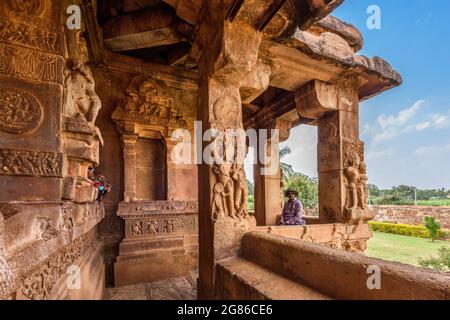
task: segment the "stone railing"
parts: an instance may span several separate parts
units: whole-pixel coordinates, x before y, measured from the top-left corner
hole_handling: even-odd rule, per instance
[[[375,219],[372,221],[383,222],[388,222],[401,224],[418,225],[423,225],[424,216],[431,216],[436,218],[444,229],[450,229],[450,207],[419,206],[371,206],[370,208],[375,215]]]
[[[450,274],[372,258],[333,249],[304,241],[300,241],[262,232],[251,232],[244,235],[241,246],[240,257],[256,264],[274,273],[299,283],[332,298],[339,299],[362,300],[436,300],[449,300],[450,285]],[[371,290],[367,284],[372,284],[369,277],[379,273],[380,285],[376,290]]]
[[[368,225],[368,224],[353,225],[339,224],[311,224],[304,226],[274,226],[258,227],[258,231],[265,232],[271,234],[318,244],[340,250],[358,253],[363,253],[366,249],[366,242],[371,238],[372,234]]]

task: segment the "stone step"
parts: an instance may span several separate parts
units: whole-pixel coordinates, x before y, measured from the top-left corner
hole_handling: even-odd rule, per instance
[[[216,289],[222,294],[221,298],[235,300],[329,300],[330,298],[314,290],[276,274],[250,261],[240,258],[231,258],[218,263],[216,267],[216,275],[217,279],[216,283],[221,287]]]

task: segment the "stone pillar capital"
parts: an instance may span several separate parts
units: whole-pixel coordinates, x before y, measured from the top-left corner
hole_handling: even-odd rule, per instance
[[[136,143],[138,139],[139,138],[137,134],[127,133],[122,133],[121,136],[122,143],[125,145],[131,145],[136,144]]]

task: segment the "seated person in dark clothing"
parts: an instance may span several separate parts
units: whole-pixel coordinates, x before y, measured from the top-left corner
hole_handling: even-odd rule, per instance
[[[294,190],[290,189],[285,192],[285,195],[289,200],[285,203],[281,217],[280,225],[305,225],[306,223],[302,216],[303,211],[303,207],[302,203],[298,199],[298,192]]]

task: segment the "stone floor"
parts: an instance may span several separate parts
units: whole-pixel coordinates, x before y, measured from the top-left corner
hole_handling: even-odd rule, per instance
[[[198,276],[198,272],[192,272],[187,277],[175,278],[152,283],[147,283],[107,289],[106,296],[110,300],[195,300],[197,292],[196,283]]]

